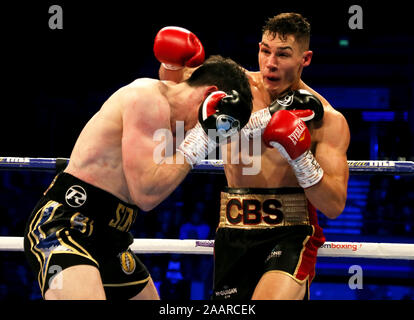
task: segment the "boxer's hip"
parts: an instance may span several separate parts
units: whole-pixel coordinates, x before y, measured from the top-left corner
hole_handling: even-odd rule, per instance
[[[128,232],[135,220],[138,213],[138,207],[125,202],[121,200],[114,195],[108,192],[83,181],[68,173],[62,172],[56,176],[44,194],[44,198],[55,201],[60,204],[63,210],[67,212],[72,212],[94,221],[94,223],[102,227],[109,227],[118,231],[124,232]]]

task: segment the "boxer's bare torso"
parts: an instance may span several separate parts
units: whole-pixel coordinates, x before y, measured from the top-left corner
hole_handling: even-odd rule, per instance
[[[252,166],[252,164],[244,164],[239,154],[239,164],[232,164],[230,149],[235,147],[228,144],[227,160],[224,166],[229,187],[249,187],[266,188],[289,187],[299,187],[297,179],[290,165],[280,154],[276,149],[267,148],[261,140],[260,154],[254,155],[252,146],[248,149],[250,157],[256,157],[261,162],[260,167],[260,172],[257,174],[243,174],[243,168]],[[324,98],[300,80],[299,85],[292,89],[305,89],[319,98],[323,105],[325,110],[325,115],[322,123],[316,125],[312,123],[307,124],[312,136],[312,145],[311,150],[315,153],[318,143],[323,142],[326,137],[325,133],[331,125],[333,123],[340,121],[340,114],[334,110]],[[249,79],[253,96],[253,112],[260,110],[269,106],[272,100],[267,90],[263,85],[262,77],[260,72],[248,72]]]
[[[307,123],[312,138],[311,150],[318,162],[324,170],[324,176],[321,183],[311,188],[305,189],[305,194],[311,203],[330,218],[336,218],[342,211],[345,204],[347,185],[349,174],[346,154],[350,140],[350,134],[347,122],[343,115],[332,107],[326,99],[303,82],[300,77],[283,90],[293,90],[304,89],[310,92],[320,100],[324,107],[324,117],[318,124],[310,122]],[[238,164],[232,164],[232,152],[237,149],[233,146],[234,141],[227,145],[227,150],[224,168],[229,187],[269,188],[288,187],[299,187],[298,181],[290,165],[280,154],[276,149],[266,147],[260,139],[261,150],[249,164],[244,164],[241,158],[243,152],[249,152],[252,157],[253,147],[242,150],[239,154]],[[264,82],[262,72],[247,72],[253,97],[253,112],[266,108],[274,100]],[[183,81],[191,75],[193,68],[186,68],[179,71],[168,71],[161,65],[159,72],[161,79],[172,79],[176,81]],[[252,174],[243,173],[243,168],[251,168],[255,162],[260,161],[260,169],[258,173]]]
[[[174,134],[176,120],[185,120],[187,130],[196,124],[195,112],[191,112],[191,105],[179,103],[179,98],[187,97],[190,92],[185,84],[176,84],[172,82],[149,79],[138,79],[114,93],[103,105],[99,111],[92,117],[81,132],[72,152],[69,164],[65,171],[89,183],[113,194],[124,201],[140,205],[139,200],[152,188],[157,188],[157,181],[163,182],[164,175],[157,175],[157,165],[154,161],[153,152],[159,142],[154,141],[153,134],[158,129],[164,129],[171,130]],[[183,173],[189,170],[186,166],[182,165]],[[175,170],[179,167],[171,165],[171,170]],[[183,116],[193,114],[192,118]]]
[[[279,35],[278,21],[269,20],[259,46],[258,60],[260,72],[247,72],[253,97],[253,113],[268,107],[272,101],[288,90],[305,89],[317,97],[321,102],[324,108],[324,117],[319,123],[306,122],[311,134],[311,148],[313,160],[323,169],[323,175],[319,181],[304,189],[305,195],[309,202],[329,218],[335,218],[344,210],[347,192],[347,184],[349,173],[346,154],[350,139],[349,128],[344,117],[330,106],[329,102],[305,84],[301,79],[302,70],[310,64],[313,52],[309,50],[306,30],[302,31],[304,38],[284,29]],[[259,143],[261,147],[259,152],[254,152],[254,147],[237,149],[235,145],[240,148],[242,141],[233,141],[222,150],[226,178],[229,187],[240,188],[266,188],[299,187],[298,179],[290,164],[281,155],[276,149],[265,147],[259,135],[259,139],[250,140],[250,146]],[[251,299],[302,299],[305,295],[306,285],[298,283],[285,274],[276,272],[268,272],[263,275],[256,287]],[[161,65],[159,72],[160,79],[167,79],[177,81],[184,81],[192,71],[189,67],[175,72]],[[249,174],[244,169],[254,166],[259,161],[261,170],[247,170]],[[254,157],[250,164],[243,163],[243,159]],[[306,25],[306,21],[301,24],[302,28]],[[307,169],[315,170],[315,166]],[[296,26],[296,21],[290,23]],[[248,153],[250,157],[242,156]]]

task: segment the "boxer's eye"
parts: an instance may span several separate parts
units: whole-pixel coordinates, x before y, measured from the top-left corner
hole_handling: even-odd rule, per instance
[[[279,53],[278,56],[281,57],[290,57],[290,55],[286,53]]]

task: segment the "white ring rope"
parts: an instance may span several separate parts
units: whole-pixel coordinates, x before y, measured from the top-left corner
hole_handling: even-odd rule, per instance
[[[414,260],[414,244],[398,243],[379,243],[357,242],[333,242],[327,241],[318,251],[318,257],[339,257],[362,258],[389,259]],[[188,239],[184,240],[174,239],[134,239],[133,243],[130,247],[135,253],[144,254],[154,253],[163,254],[204,254],[213,255],[214,240],[196,240]],[[0,251],[23,251],[23,237],[8,237],[2,236],[0,239]]]
[[[365,258],[398,259],[414,260],[414,244],[394,243],[338,242],[327,242],[318,250],[318,256],[327,257],[354,257]],[[137,253],[170,253],[193,254],[213,254],[214,240],[189,240],[167,239],[135,239],[130,248]],[[356,160],[348,162],[350,174],[401,174],[414,175],[414,161],[390,161]],[[69,159],[65,158],[0,157],[0,170],[25,170],[55,172],[59,169],[67,165]],[[0,237],[0,251],[23,251],[23,237],[3,237]],[[194,171],[205,172],[223,172],[223,160],[206,160],[196,167]]]

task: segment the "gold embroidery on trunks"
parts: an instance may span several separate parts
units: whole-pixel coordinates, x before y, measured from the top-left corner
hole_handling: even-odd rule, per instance
[[[124,273],[128,275],[132,274],[135,270],[136,266],[135,260],[133,256],[130,251],[124,251],[126,252],[122,252],[119,257],[120,257],[121,267]]]
[[[305,195],[300,193],[290,194],[234,194],[222,192],[220,206],[220,218],[219,227],[253,229],[272,228],[282,226],[305,225],[309,225],[308,204]]]
[[[128,231],[135,220],[136,216],[136,212],[131,208],[127,207],[123,204],[119,203],[115,213],[116,215],[114,219],[113,219],[109,222],[109,226],[113,227],[121,231]]]

